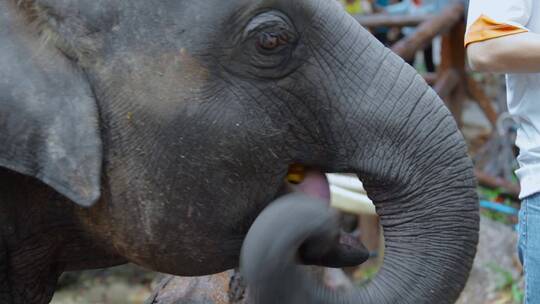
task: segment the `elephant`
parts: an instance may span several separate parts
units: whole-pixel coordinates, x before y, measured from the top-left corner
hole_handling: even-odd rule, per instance
[[[479,220],[475,178],[464,140],[447,108],[417,72],[380,43],[333,0],[93,0],[0,0],[0,303],[46,303],[51,300],[59,274],[65,271],[107,267],[131,262],[155,271],[184,276],[207,275],[238,267],[242,243],[253,222],[264,208],[284,194],[285,179],[292,165],[323,173],[334,172],[357,174],[376,206],[385,235],[385,258],[380,274],[357,294],[365,303],[451,303],[462,290],[475,254]],[[324,251],[307,249],[301,255],[304,263],[339,266],[363,262],[362,251],[323,237],[322,241],[331,241]]]

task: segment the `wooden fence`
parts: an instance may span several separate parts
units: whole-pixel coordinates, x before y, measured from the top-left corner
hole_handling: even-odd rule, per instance
[[[415,33],[402,39],[393,45],[391,49],[405,60],[412,60],[416,53],[430,45],[435,37],[442,36],[441,57],[441,62],[436,73],[423,75],[426,80],[446,103],[454,115],[458,124],[462,125],[462,107],[467,94],[476,101],[490,122],[494,127],[497,121],[497,114],[486,94],[482,90],[480,85],[467,75],[466,69],[464,42],[465,28],[464,5],[460,3],[451,4],[439,14],[435,15],[403,16],[393,16],[382,14],[359,16],[354,16],[356,20],[366,28],[416,26]]]

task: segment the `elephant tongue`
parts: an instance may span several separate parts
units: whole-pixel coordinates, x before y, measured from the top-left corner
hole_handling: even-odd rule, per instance
[[[294,187],[294,191],[302,192],[310,196],[318,198],[330,203],[330,193],[329,184],[325,174],[317,170],[311,169],[305,171],[304,176],[302,181]]]

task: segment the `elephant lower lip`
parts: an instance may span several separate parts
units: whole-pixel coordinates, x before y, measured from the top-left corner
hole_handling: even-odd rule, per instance
[[[330,190],[328,181],[324,173],[318,170],[310,169],[305,172],[305,176],[301,183],[292,186],[293,191],[297,192],[301,192],[313,197],[324,200],[326,202],[330,203]]]

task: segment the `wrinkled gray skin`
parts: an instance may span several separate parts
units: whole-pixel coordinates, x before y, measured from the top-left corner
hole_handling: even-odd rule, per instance
[[[0,167],[0,303],[45,303],[51,298],[57,276],[64,270],[105,267],[130,261],[157,271],[181,275],[204,275],[237,266],[242,241],[255,217],[280,193],[289,163],[300,163],[329,172],[354,172],[362,179],[381,216],[386,242],[385,262],[380,274],[357,297],[367,303],[447,303],[458,297],[468,274],[477,244],[478,215],[473,175],[464,143],[448,110],[416,72],[372,37],[332,1],[322,0],[93,0],[0,0]],[[278,47],[271,43],[274,36],[282,36]]]
[[[269,304],[292,304],[301,303],[320,304],[333,303],[337,304],[370,303],[385,303],[370,298],[369,290],[373,285],[365,285],[360,288],[348,287],[337,289],[328,287],[320,276],[316,276],[308,267],[301,265],[299,252],[303,251],[321,255],[328,251],[340,234],[337,212],[330,210],[324,201],[318,200],[300,193],[294,193],[279,198],[263,211],[255,221],[247,234],[242,248],[241,259],[241,272],[247,285],[247,296],[246,303]],[[453,301],[449,296],[440,296],[439,298],[419,299],[414,300],[394,298],[390,303],[429,303],[444,303]],[[419,286],[412,286],[410,292],[418,291]],[[425,273],[425,275],[432,276],[437,273]],[[446,283],[445,288],[451,288]]]
[[[364,303],[366,300],[364,295],[356,290],[347,293],[330,289],[318,278],[304,266],[298,265],[298,253],[301,247],[307,247],[306,251],[324,253],[340,234],[337,213],[328,209],[327,205],[323,202],[299,193],[294,193],[279,198],[263,211],[254,222],[246,237],[242,248],[241,259],[241,272],[249,288],[247,303],[268,304],[278,303],[283,304],[308,303],[313,304],[338,303]]]

